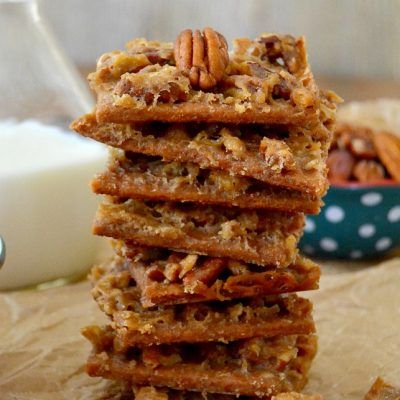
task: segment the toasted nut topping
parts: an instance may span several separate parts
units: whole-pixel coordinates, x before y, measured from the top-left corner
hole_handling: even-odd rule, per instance
[[[228,46],[225,38],[219,33],[210,28],[205,28],[202,34],[198,29],[193,33],[191,29],[186,29],[179,34],[174,45],[174,55],[177,67],[188,76],[192,86],[204,90],[208,90],[215,86],[222,78],[229,61]]]
[[[292,73],[296,73],[300,68],[304,68],[306,61],[301,55],[295,38],[289,35],[263,34],[258,40],[260,43],[265,45],[265,53],[262,57],[268,59],[271,63],[275,63],[279,60],[282,60],[287,69]],[[304,47],[304,40],[302,44]]]
[[[284,169],[284,168],[289,170],[295,168],[295,162],[292,151],[287,144],[282,141],[274,139],[270,139],[265,137],[261,140],[259,148],[260,152],[264,155],[266,163],[272,170],[276,171],[280,171]]]

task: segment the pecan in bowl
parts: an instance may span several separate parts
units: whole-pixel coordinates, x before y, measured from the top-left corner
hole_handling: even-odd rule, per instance
[[[331,183],[344,182],[377,183],[387,181],[393,181],[400,182],[400,139],[393,134],[384,132],[375,131],[369,128],[348,123],[342,123],[337,126],[329,154],[327,162],[329,169],[329,178]]]
[[[306,254],[326,258],[357,259],[378,258],[391,253],[396,254],[400,246],[400,138],[392,133],[387,133],[351,123],[340,122],[336,129],[333,143],[327,161],[331,186],[324,200],[325,206],[319,216],[307,216],[304,236],[299,245]]]

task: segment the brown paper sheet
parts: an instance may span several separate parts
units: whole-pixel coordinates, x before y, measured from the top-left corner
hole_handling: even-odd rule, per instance
[[[315,303],[315,313],[320,340],[319,353],[313,367],[307,392],[323,394],[326,400],[342,399],[351,400],[361,399],[377,375],[381,375],[394,383],[398,382],[400,374],[400,257],[377,266],[355,271],[350,268],[325,266],[320,290],[309,294]],[[98,310],[89,293],[89,283],[80,283],[39,292],[27,291],[0,294],[0,400],[59,400],[63,399],[74,400],[114,399],[109,383],[85,376],[83,365],[90,349],[89,344],[79,334],[80,327],[105,321],[105,317]]]

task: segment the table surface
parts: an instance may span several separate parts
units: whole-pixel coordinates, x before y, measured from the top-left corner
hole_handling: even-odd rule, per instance
[[[400,258],[395,258],[380,265],[367,267],[362,264],[324,263],[320,290],[307,293],[315,304],[315,317],[319,338],[319,352],[311,370],[310,379],[306,391],[310,393],[321,393],[329,400],[359,400],[377,376],[382,376],[395,384],[400,374],[400,343],[398,339],[400,308]],[[47,400],[84,400],[117,399],[114,395],[115,388],[106,381],[87,377],[84,371],[84,362],[90,350],[90,346],[79,332],[80,327],[93,324],[104,324],[105,318],[91,298],[89,283],[85,281],[61,287],[39,291],[19,291],[0,294],[0,396],[2,400],[29,400],[34,399]]]

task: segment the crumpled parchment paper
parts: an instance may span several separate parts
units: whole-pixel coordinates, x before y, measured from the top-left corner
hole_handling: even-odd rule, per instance
[[[323,394],[326,400],[344,399],[349,400],[361,399],[378,374],[395,384],[400,379],[400,257],[375,267],[354,270],[342,267],[332,272],[332,266],[324,266],[320,290],[306,294],[315,302],[315,315],[319,337],[319,352],[312,369],[306,392]],[[0,400],[84,400],[114,399],[112,385],[101,379],[90,378],[85,375],[83,366],[91,347],[79,333],[80,328],[86,325],[105,322],[105,318],[90,297],[88,281],[63,287],[41,291],[24,291],[0,294]]]

